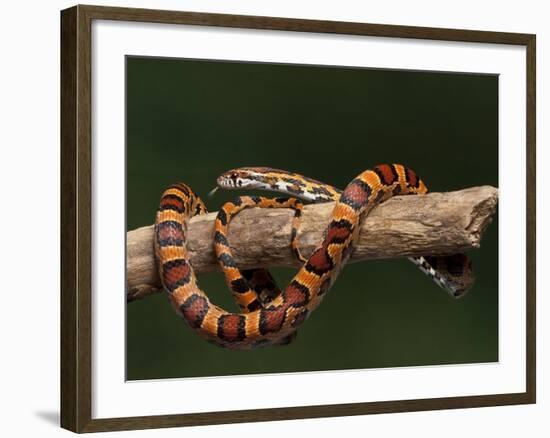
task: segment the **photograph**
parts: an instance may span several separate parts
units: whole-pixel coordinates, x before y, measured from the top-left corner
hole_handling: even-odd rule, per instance
[[[146,380],[486,363],[499,362],[499,233],[497,204],[499,181],[499,78],[496,74],[199,59],[126,55],[125,61],[127,302],[126,317],[126,380]],[[466,243],[460,234],[466,231],[477,238]]]

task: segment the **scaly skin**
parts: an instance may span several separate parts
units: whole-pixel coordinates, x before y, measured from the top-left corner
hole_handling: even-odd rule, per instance
[[[428,189],[412,170],[400,165],[384,164],[363,172],[350,182],[339,198],[331,215],[325,238],[282,292],[267,304],[255,310],[243,313],[231,313],[211,303],[207,296],[198,286],[196,277],[190,264],[186,241],[187,224],[190,218],[205,211],[204,205],[188,186],[182,183],[170,187],[163,193],[155,225],[155,246],[161,281],[175,309],[198,334],[210,342],[226,348],[245,349],[268,345],[284,343],[317,307],[347,261],[358,233],[360,222],[376,205],[394,195],[424,194]],[[325,196],[327,192],[315,193],[315,186],[311,186],[312,190],[308,190],[312,195]],[[306,185],[319,183],[308,179]],[[286,173],[293,179],[295,174]]]
[[[276,169],[261,167],[244,167],[228,171],[218,177],[217,182],[219,188],[234,189],[245,187],[249,189],[271,190],[297,197],[315,203],[320,203],[332,201],[336,201],[340,198],[342,191],[328,184],[298,174]],[[463,254],[455,254],[444,256],[424,256],[408,257],[413,263],[439,286],[446,291],[454,298],[458,298],[464,295],[471,287],[474,281],[471,264],[467,256]],[[397,178],[397,167],[392,165],[388,168],[382,166],[388,173],[384,175],[380,173],[380,178]],[[293,226],[292,249],[297,253],[297,243],[295,239],[297,226]],[[223,264],[220,260],[220,265],[227,277],[229,273],[225,269]],[[230,209],[235,202],[224,204]],[[274,291],[279,291],[274,284]],[[241,202],[237,198],[236,202]]]

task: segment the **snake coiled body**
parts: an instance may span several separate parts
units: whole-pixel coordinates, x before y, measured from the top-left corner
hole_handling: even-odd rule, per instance
[[[313,203],[336,201],[341,197],[342,190],[325,183],[288,171],[263,167],[244,167],[228,171],[218,177],[217,181],[218,187],[228,189],[250,188],[274,191],[294,196]],[[225,203],[221,208],[215,223],[216,235],[221,234],[225,240],[215,239],[215,248],[220,266],[226,277],[228,286],[233,292],[237,303],[244,300],[230,280],[239,272],[238,268],[230,267],[225,261],[234,261],[227,241],[228,223],[234,215],[243,209],[252,207],[271,208],[278,206],[294,208],[296,213],[292,226],[291,239],[291,246],[296,256],[300,261],[305,262],[298,249],[297,234],[301,205],[297,208],[296,202],[300,202],[295,198],[269,199],[257,196],[252,197],[242,196],[231,202]],[[474,281],[470,259],[464,254],[454,254],[442,256],[414,256],[407,258],[439,286],[454,298],[462,297],[471,287]],[[257,287],[256,278],[271,278],[267,270],[259,269],[250,271],[243,271],[241,277],[252,276],[252,280],[247,283],[257,295],[264,294],[268,298],[279,293],[276,284],[269,289],[265,287]],[[388,165],[393,173],[393,178],[398,178],[394,165]],[[379,168],[386,168],[378,165],[374,170],[379,172]],[[255,304],[261,303],[262,299],[257,299]],[[381,180],[385,178],[383,174],[379,173]]]
[[[267,168],[248,168],[248,172],[256,172],[256,177],[273,190],[289,192],[306,199],[324,202],[337,199],[323,240],[289,283],[280,293],[266,301],[250,306],[250,297],[241,304],[242,313],[229,312],[212,303],[206,294],[198,286],[186,246],[186,236],[189,218],[207,211],[204,204],[191,188],[181,182],[169,187],[162,196],[155,224],[155,248],[161,280],[173,306],[191,328],[208,341],[220,346],[236,349],[245,349],[268,345],[286,343],[305,320],[320,303],[348,259],[358,234],[360,220],[378,204],[394,195],[423,194],[427,192],[426,186],[411,169],[399,164],[382,164],[357,176],[341,191],[308,178],[299,179],[293,174],[286,173],[286,178],[275,178],[269,173],[278,172]],[[234,187],[246,187],[249,181],[239,177],[236,172],[231,172],[229,178],[234,181]],[[226,267],[235,268],[227,257],[225,263]]]

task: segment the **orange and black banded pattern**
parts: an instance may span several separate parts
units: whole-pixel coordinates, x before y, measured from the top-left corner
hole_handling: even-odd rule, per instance
[[[260,196],[241,196],[230,202],[225,203],[218,212],[214,227],[214,247],[218,261],[225,275],[226,282],[229,288],[233,293],[233,297],[243,312],[247,312],[259,309],[276,297],[280,292],[273,278],[266,269],[257,269],[242,271],[237,267],[229,246],[228,237],[228,226],[234,216],[244,209],[255,207],[264,208],[289,208],[295,211],[291,227],[291,247],[296,257],[303,262],[306,261],[299,252],[297,234],[303,207],[302,202],[295,198],[268,198]]]
[[[360,219],[380,202],[394,195],[422,194],[427,191],[426,187],[413,171],[402,165],[384,164],[363,172],[350,182],[336,202],[324,239],[283,291],[268,303],[257,309],[241,313],[231,313],[213,304],[197,284],[197,280],[189,261],[185,235],[189,218],[205,211],[204,205],[186,184],[174,185],[167,189],[162,196],[155,226],[155,246],[161,280],[176,311],[182,316],[189,326],[208,341],[227,348],[244,349],[267,345],[279,344],[291,339],[296,330],[319,304],[347,260],[358,232]]]
[[[235,189],[244,187],[254,189],[278,191],[287,195],[289,194],[314,203],[336,201],[340,198],[342,191],[328,184],[294,173],[283,170],[263,167],[244,167],[227,171],[218,177],[217,181],[218,187],[212,193],[218,188]],[[413,256],[408,258],[414,264],[432,280],[454,298],[462,297],[471,287],[474,281],[471,264],[467,256],[463,254],[442,256]],[[391,184],[398,176],[397,167],[390,165],[381,165],[374,169],[385,184]],[[406,168],[405,177],[408,184],[414,187],[418,184],[418,179],[412,170]],[[291,239],[293,251],[297,254],[297,249],[295,237],[297,227],[293,227]],[[220,263],[222,269],[228,277],[232,273]],[[255,292],[257,288],[249,286]],[[275,284],[275,291],[279,292]],[[232,284],[228,283],[230,289]]]

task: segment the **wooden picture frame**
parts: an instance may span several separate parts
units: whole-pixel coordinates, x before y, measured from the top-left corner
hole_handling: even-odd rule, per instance
[[[338,416],[535,403],[536,398],[535,269],[535,62],[536,35],[525,34],[373,24],[266,17],[87,6],[80,5],[62,11],[61,16],[61,426],[75,432],[87,432],[153,428]],[[461,42],[468,42],[523,46],[526,50],[526,169],[526,319],[526,392],[513,393],[309,406],[115,418],[92,418],[92,232],[92,158],[91,154],[92,110],[91,74],[92,68],[92,24],[93,20],[105,20],[271,30]]]

